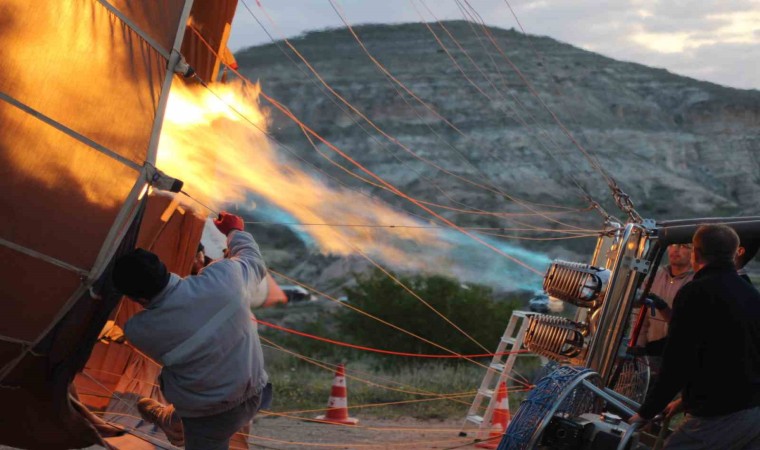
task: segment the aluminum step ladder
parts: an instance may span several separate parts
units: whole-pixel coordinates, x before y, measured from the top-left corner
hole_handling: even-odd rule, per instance
[[[509,387],[512,370],[519,351],[523,349],[524,336],[530,322],[529,317],[536,314],[528,311],[514,311],[500,340],[492,360],[466,416],[462,429],[459,434],[461,437],[467,436],[474,432],[477,439],[484,439],[488,437],[491,427],[491,419],[496,403],[496,395],[499,385],[506,380]],[[482,403],[488,398],[488,405],[485,411],[481,416]],[[508,356],[503,354],[509,352]]]

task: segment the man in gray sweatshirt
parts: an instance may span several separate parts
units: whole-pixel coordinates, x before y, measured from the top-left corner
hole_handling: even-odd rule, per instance
[[[668,327],[673,300],[680,289],[694,278],[694,274],[691,265],[692,244],[675,244],[669,246],[667,250],[670,264],[659,269],[656,273],[651,289],[651,293],[656,295],[665,301],[656,306],[654,317],[647,312],[635,346],[642,348],[650,368],[652,377],[656,378],[659,374],[664,348],[667,341]]]
[[[271,398],[271,390],[265,370],[261,346],[250,308],[250,295],[267,273],[259,248],[252,236],[243,230],[243,218],[223,212],[215,222],[218,229],[227,236],[229,257],[212,263],[196,275],[183,278],[169,272],[155,254],[139,249],[118,259],[114,268],[113,277],[116,288],[146,308],[127,321],[124,331],[127,341],[163,366],[160,378],[161,391],[172,405],[165,407],[152,400],[142,400],[139,406],[142,415],[160,424],[175,445],[183,443],[188,450],[206,450],[227,449],[231,437],[242,427],[247,425],[261,406]],[[184,436],[176,434],[184,428]]]

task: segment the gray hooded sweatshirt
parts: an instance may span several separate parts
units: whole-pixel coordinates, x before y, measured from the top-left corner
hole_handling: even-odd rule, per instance
[[[212,262],[197,275],[183,278],[171,273],[169,284],[149,302],[145,310],[137,314],[127,321],[124,331],[128,342],[164,366],[160,378],[162,391],[167,400],[173,404],[180,417],[202,417],[224,412],[261,393],[268,380],[265,370],[261,345],[250,308],[250,298],[255,286],[266,276],[266,269],[258,246],[250,233],[233,230],[228,236],[229,258]]]

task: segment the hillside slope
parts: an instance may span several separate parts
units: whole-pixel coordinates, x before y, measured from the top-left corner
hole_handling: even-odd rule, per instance
[[[459,207],[465,206],[491,211],[526,211],[523,207],[504,197],[500,191],[536,203],[583,207],[588,205],[570,177],[585,187],[610,212],[619,216],[602,176],[594,170],[543,105],[551,109],[583,148],[587,149],[630,196],[643,216],[658,219],[760,213],[760,92],[726,88],[641,65],[613,60],[545,37],[527,36],[512,30],[489,29],[508,59],[490,44],[481,30],[463,20],[429,25],[443,43],[444,50],[424,24],[367,25],[354,28],[370,53],[430,107],[423,106],[391,81],[368,58],[346,28],[307,33],[290,41],[331,87],[391,138],[384,137],[329,93],[285,42],[249,48],[236,54],[242,72],[251,79],[260,80],[263,90],[289,107],[304,122],[373,171],[419,199]],[[315,151],[292,121],[272,110],[270,127],[275,137],[321,169],[397,205],[412,209],[401,199],[346,176]],[[442,211],[462,225],[505,226],[505,222],[490,217]],[[566,221],[598,228],[601,216],[589,212],[566,217]],[[411,155],[392,142],[394,138],[418,155]],[[447,50],[470,80],[452,63]],[[347,166],[346,162],[333,154],[330,158]],[[330,149],[320,144],[320,149],[331,155]],[[438,168],[419,159],[432,160]]]

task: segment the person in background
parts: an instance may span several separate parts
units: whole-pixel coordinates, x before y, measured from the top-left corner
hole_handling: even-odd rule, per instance
[[[760,448],[760,325],[760,293],[737,274],[735,261],[739,240],[734,230],[724,225],[702,225],[694,233],[692,262],[695,272],[693,281],[683,286],[676,296],[660,375],[650,395],[635,415],[630,418],[629,423],[649,420],[662,411],[671,416],[680,403],[687,414],[686,419],[668,439],[664,448],[690,450],[704,449],[745,450]],[[670,402],[681,391],[681,401]]]
[[[756,255],[760,246],[760,240],[756,239],[755,240],[747,239],[739,244],[735,261],[737,270],[741,278],[752,284],[752,282],[745,268],[746,264]]]
[[[228,448],[232,436],[239,430],[246,427],[259,409],[271,401],[271,386],[264,368],[263,354],[258,334],[251,317],[249,295],[267,273],[264,262],[254,238],[244,230],[242,218],[223,212],[214,223],[227,238],[229,257],[212,263],[195,275],[183,278],[168,272],[165,266],[155,254],[139,249],[121,257],[114,263],[113,278],[115,287],[145,308],[127,321],[123,330],[128,342],[163,366],[160,378],[161,392],[172,405],[165,406],[151,399],[141,399],[137,407],[144,419],[161,427],[174,445],[184,445],[189,450],[220,450]]]
[[[202,243],[199,243],[197,251],[191,269],[191,275],[197,275],[205,267],[210,264],[213,260],[205,254],[205,248]]]
[[[646,355],[652,378],[656,378],[659,372],[662,356],[667,339],[668,327],[673,300],[680,289],[687,283],[691,281],[694,275],[691,265],[692,244],[672,244],[667,249],[669,265],[660,268],[656,273],[650,292],[652,295],[651,306],[655,312],[654,316],[647,312],[635,346],[639,348],[639,353]]]

